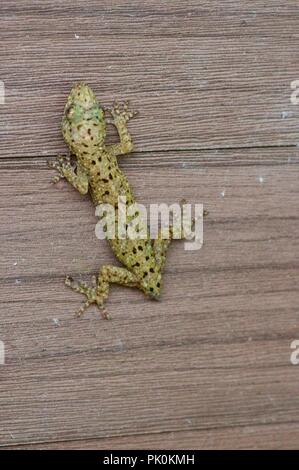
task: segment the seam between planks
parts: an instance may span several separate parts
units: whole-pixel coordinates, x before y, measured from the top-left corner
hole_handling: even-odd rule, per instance
[[[198,432],[226,430],[232,429],[230,430],[244,429],[248,427],[260,427],[288,425],[294,425],[299,424],[299,421],[295,420],[289,420],[285,421],[280,421],[265,423],[249,423],[242,425],[234,425],[214,427],[212,426],[204,428],[200,428],[196,427],[191,429],[182,429],[144,433],[122,434],[113,435],[102,437],[94,437],[60,440],[39,441],[19,443],[9,445],[5,444],[4,445],[0,444],[0,448],[3,450],[10,447],[26,447],[36,445],[52,445],[71,442],[79,442],[104,441],[108,439],[130,438],[146,436],[158,436],[167,434],[171,433],[178,434],[186,432]]]

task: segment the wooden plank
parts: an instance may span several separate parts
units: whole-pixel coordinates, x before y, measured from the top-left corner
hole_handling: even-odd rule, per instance
[[[74,2],[70,0],[62,3],[57,1],[46,2],[28,1],[23,2],[5,1],[1,4],[0,35],[1,78],[5,85],[6,103],[1,106],[0,157],[51,155],[65,150],[59,126],[66,97],[73,82],[84,79],[93,86],[101,102],[108,104],[115,98],[130,98],[134,107],[140,109],[140,115],[130,126],[139,151],[179,149],[193,149],[262,146],[296,145],[298,141],[298,125],[299,107],[290,104],[291,82],[297,79],[299,17],[296,1],[281,2],[277,0],[233,2],[183,1],[161,2],[157,0],[145,3],[140,1],[128,2]]]
[[[216,450],[231,449],[236,450],[251,449],[271,449],[275,450],[280,449],[298,449],[299,429],[298,424],[286,423],[288,424],[250,426],[216,429],[198,430],[160,433],[109,438],[58,442],[20,446],[12,446],[1,449],[3,450],[26,449],[34,449],[43,450],[47,449],[76,450],[105,450],[109,449],[114,450],[149,449],[166,450],[164,449],[182,450],[195,449]]]
[[[21,6],[19,1],[11,0],[2,0],[1,5],[1,32],[5,38],[18,35],[30,35],[37,38],[48,37],[51,32],[57,36],[67,36],[72,32],[82,33],[86,37],[92,37],[100,33],[106,36],[145,37],[204,37],[213,35],[215,37],[234,37],[258,35],[262,37],[268,36],[285,37],[290,37],[293,33],[298,37],[296,29],[298,12],[296,0],[289,0],[285,2],[278,0],[270,0],[266,2],[259,0],[243,0],[237,3],[233,0],[200,0],[177,0],[165,1],[150,0],[145,3],[143,0],[120,1],[112,0],[91,0],[87,2],[83,0],[66,0],[62,3],[54,0],[44,0],[41,4],[40,0],[23,0]],[[212,20],[216,28],[211,30]],[[70,28],[65,28],[66,20]]]
[[[147,435],[158,433],[174,433],[173,445],[180,447],[180,432],[190,437],[192,444],[204,447],[204,435],[208,447],[294,446],[293,434],[298,435],[299,407],[297,368],[290,364],[291,342],[298,337],[298,162],[298,148],[232,151],[170,152],[158,154],[137,154],[122,160],[122,166],[136,190],[140,202],[175,202],[185,197],[191,202],[203,202],[210,214],[204,225],[204,247],[197,252],[186,252],[179,241],[170,250],[165,275],[165,285],[162,302],[153,304],[135,290],[113,287],[108,306],[114,320],[105,323],[93,307],[80,321],[72,317],[82,298],[62,286],[65,273],[89,279],[103,263],[114,260],[106,244],[94,237],[94,210],[89,200],[62,183],[56,188],[48,182],[52,172],[46,168],[46,158],[2,160],[0,187],[2,306],[0,314],[0,338],[6,346],[6,365],[0,367],[0,442],[2,446],[115,437],[124,439],[123,445],[130,448],[130,435],[139,435],[140,448]],[[263,443],[250,434],[250,428],[257,435],[268,434]],[[248,430],[241,439],[237,427]]]

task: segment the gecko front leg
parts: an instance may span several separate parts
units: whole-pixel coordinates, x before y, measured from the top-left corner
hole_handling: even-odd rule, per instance
[[[137,115],[137,112],[130,110],[128,100],[122,103],[115,102],[112,107],[104,108],[112,116],[113,120],[107,120],[108,123],[112,123],[116,128],[118,132],[120,140],[120,144],[113,144],[106,147],[109,153],[116,156],[126,154],[132,152],[133,148],[133,144],[131,136],[127,128],[127,122],[135,116]]]
[[[87,193],[89,184],[88,179],[88,175],[79,163],[77,163],[76,172],[72,165],[70,156],[58,156],[54,162],[48,162],[49,166],[57,171],[59,174],[53,177],[53,183],[57,183],[61,179],[65,178],[71,185],[83,195]]]

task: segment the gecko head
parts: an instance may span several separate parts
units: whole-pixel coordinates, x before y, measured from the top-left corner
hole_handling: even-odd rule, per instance
[[[63,137],[73,153],[84,154],[84,148],[90,147],[91,150],[103,144],[106,133],[106,127],[103,109],[100,107],[95,95],[89,86],[83,83],[77,83],[71,90],[66,103],[62,125]]]

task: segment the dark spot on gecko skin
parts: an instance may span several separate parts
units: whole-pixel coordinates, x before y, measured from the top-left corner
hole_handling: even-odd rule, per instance
[[[146,260],[149,260],[150,257],[148,256],[146,256]]]
[[[94,160],[92,160],[92,165],[96,165],[96,161]]]
[[[110,172],[109,177],[109,179],[112,180],[113,178],[112,174]]]
[[[144,272],[143,277],[144,279],[147,275],[148,277],[148,272]]]
[[[109,195],[110,194],[109,190],[106,190],[104,194],[105,195]]]
[[[152,273],[154,273],[154,270],[155,269],[151,268],[148,270]]]
[[[108,179],[104,178],[102,178],[102,182],[107,183],[108,183]]]
[[[138,249],[139,251],[143,251],[143,247],[142,246],[138,246]]]
[[[160,287],[160,283],[158,281],[157,286],[159,289]]]
[[[133,254],[136,254],[137,252],[136,248],[134,247],[132,251],[133,251]]]
[[[89,128],[88,127],[88,131],[87,131],[90,136],[91,134],[91,129]]]
[[[98,157],[98,161],[101,162],[102,161],[102,157],[100,157],[102,156]]]

